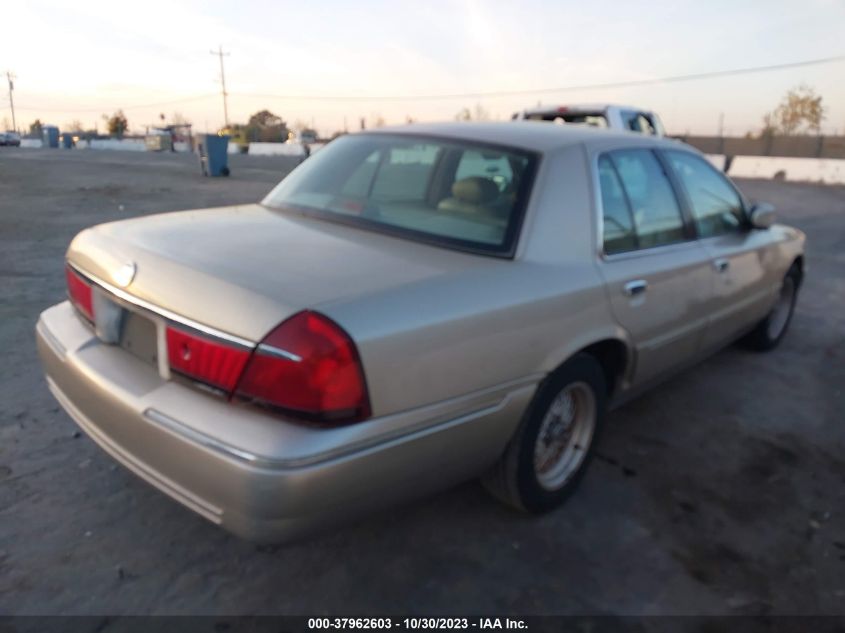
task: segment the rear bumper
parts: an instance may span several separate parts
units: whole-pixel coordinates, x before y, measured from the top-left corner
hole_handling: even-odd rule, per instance
[[[278,542],[401,499],[440,489],[478,475],[502,453],[537,385],[532,378],[432,406],[337,429],[313,429],[277,418],[248,407],[226,403],[216,396],[161,378],[155,369],[118,348],[100,342],[65,302],[43,312],[37,324],[37,345],[51,392],[76,423],[109,454],[138,476],[207,519],[249,540]]]

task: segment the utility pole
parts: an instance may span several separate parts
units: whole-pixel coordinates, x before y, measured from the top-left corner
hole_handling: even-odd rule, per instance
[[[6,75],[7,77],[9,89],[9,98],[12,117],[13,129],[16,133],[17,131],[15,116],[13,98],[13,94],[14,86],[13,81],[16,77],[11,71],[7,71]]]
[[[221,45],[220,44],[218,51],[210,51],[211,54],[219,57],[220,65],[220,75],[221,79],[224,114],[224,119],[225,127],[228,129],[229,125],[227,103],[227,94],[225,80],[223,57],[228,55],[231,53],[224,53]]]

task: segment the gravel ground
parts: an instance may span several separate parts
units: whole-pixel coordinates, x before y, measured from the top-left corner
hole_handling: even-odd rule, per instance
[[[81,434],[48,393],[35,354],[33,330],[39,311],[65,298],[62,265],[66,245],[78,230],[99,222],[183,208],[214,206],[258,200],[291,166],[291,159],[233,156],[229,179],[203,179],[192,156],[100,151],[19,150],[4,148],[0,152],[0,345],[4,351],[0,379],[0,614],[207,614],[432,613],[615,614],[845,614],[845,393],[845,187],[741,180],[740,185],[750,196],[775,202],[782,218],[808,232],[808,273],[790,333],[779,350],[762,355],[731,347],[611,414],[595,462],[579,491],[562,510],[539,518],[524,517],[498,505],[474,482],[290,546],[258,547],[229,536],[129,474]]]

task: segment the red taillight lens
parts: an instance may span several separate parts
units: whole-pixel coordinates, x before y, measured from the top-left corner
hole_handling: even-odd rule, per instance
[[[277,407],[304,418],[323,422],[354,422],[370,417],[370,406],[362,366],[354,343],[338,325],[319,313],[305,311],[297,314],[282,323],[266,337],[254,352],[238,384],[236,396]]]
[[[66,280],[69,298],[75,307],[90,321],[94,321],[92,286],[68,265],[65,266]]]
[[[169,364],[173,371],[223,390],[229,395],[235,387],[251,353],[249,349],[244,349],[169,326],[166,331],[166,336]]]

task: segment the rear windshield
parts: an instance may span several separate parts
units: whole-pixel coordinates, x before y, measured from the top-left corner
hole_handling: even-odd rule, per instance
[[[262,202],[269,207],[289,209],[374,230],[388,232],[412,239],[478,252],[502,255],[512,255],[529,191],[536,159],[532,153],[465,142],[424,137],[378,133],[349,135],[337,139],[307,160],[280,183]]]
[[[572,112],[562,113],[558,111],[550,111],[552,112],[528,114],[526,118],[529,120],[546,121],[562,123],[585,125],[604,128],[608,127],[608,122],[606,116],[601,112],[592,112],[594,113],[580,112],[576,113]]]

